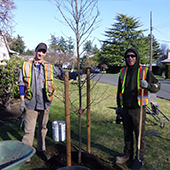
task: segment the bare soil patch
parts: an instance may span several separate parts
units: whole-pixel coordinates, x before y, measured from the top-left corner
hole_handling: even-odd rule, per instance
[[[0,126],[10,123],[14,122],[20,119],[21,113],[19,109],[20,100],[18,99],[11,99],[10,104],[10,109],[6,109],[1,103],[0,106]]]

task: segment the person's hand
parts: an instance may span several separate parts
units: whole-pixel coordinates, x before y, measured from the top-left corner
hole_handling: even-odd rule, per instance
[[[116,119],[116,123],[119,124],[123,121],[122,114],[122,108],[121,107],[117,107],[116,110],[116,115],[117,113]]]
[[[143,89],[148,87],[148,82],[145,80],[141,80],[140,83],[141,88],[143,88]]]
[[[25,101],[20,101],[20,110],[23,114],[25,112],[26,108]]]

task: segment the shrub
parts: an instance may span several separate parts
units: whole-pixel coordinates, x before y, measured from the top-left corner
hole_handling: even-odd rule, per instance
[[[5,62],[5,64],[0,66],[0,96],[2,104],[7,107],[9,103],[10,98],[13,97],[19,97],[19,90],[18,83],[19,71],[23,63],[23,60],[22,60],[18,57],[14,55],[12,56],[11,56],[10,60],[4,60],[0,62]]]

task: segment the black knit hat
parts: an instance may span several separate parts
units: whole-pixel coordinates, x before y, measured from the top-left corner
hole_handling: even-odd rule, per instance
[[[128,49],[127,49],[125,53],[125,57],[126,57],[127,53],[132,52],[137,56],[139,55],[137,49],[133,47],[132,47]]]
[[[38,50],[43,50],[47,51],[47,45],[44,43],[39,43],[35,49],[36,52],[40,51]]]

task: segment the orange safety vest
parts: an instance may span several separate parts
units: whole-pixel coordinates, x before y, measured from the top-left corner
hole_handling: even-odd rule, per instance
[[[45,85],[45,89],[48,102],[49,100],[50,102],[53,98],[53,94],[55,89],[54,89],[53,72],[53,66],[52,64],[47,62],[44,59],[44,64],[45,80],[44,78]],[[25,85],[26,89],[25,92],[25,96],[29,99],[33,98],[32,97],[31,87],[32,75],[32,71],[33,59],[26,61],[23,63],[23,68],[22,68],[24,80]]]
[[[143,66],[141,66],[138,68],[137,87],[138,94],[137,96],[139,107],[140,105],[141,98],[141,94],[142,88],[140,86],[140,80],[142,80],[143,74],[143,70],[144,72],[144,79],[146,79],[148,68]],[[120,95],[119,93],[120,99],[120,104],[123,105],[123,97],[125,86],[126,77],[127,73],[128,67],[125,67],[121,69],[120,72],[120,77],[122,88]],[[149,100],[148,94],[148,90],[146,89],[144,89],[144,92],[142,104],[143,106],[148,104],[148,98]]]

